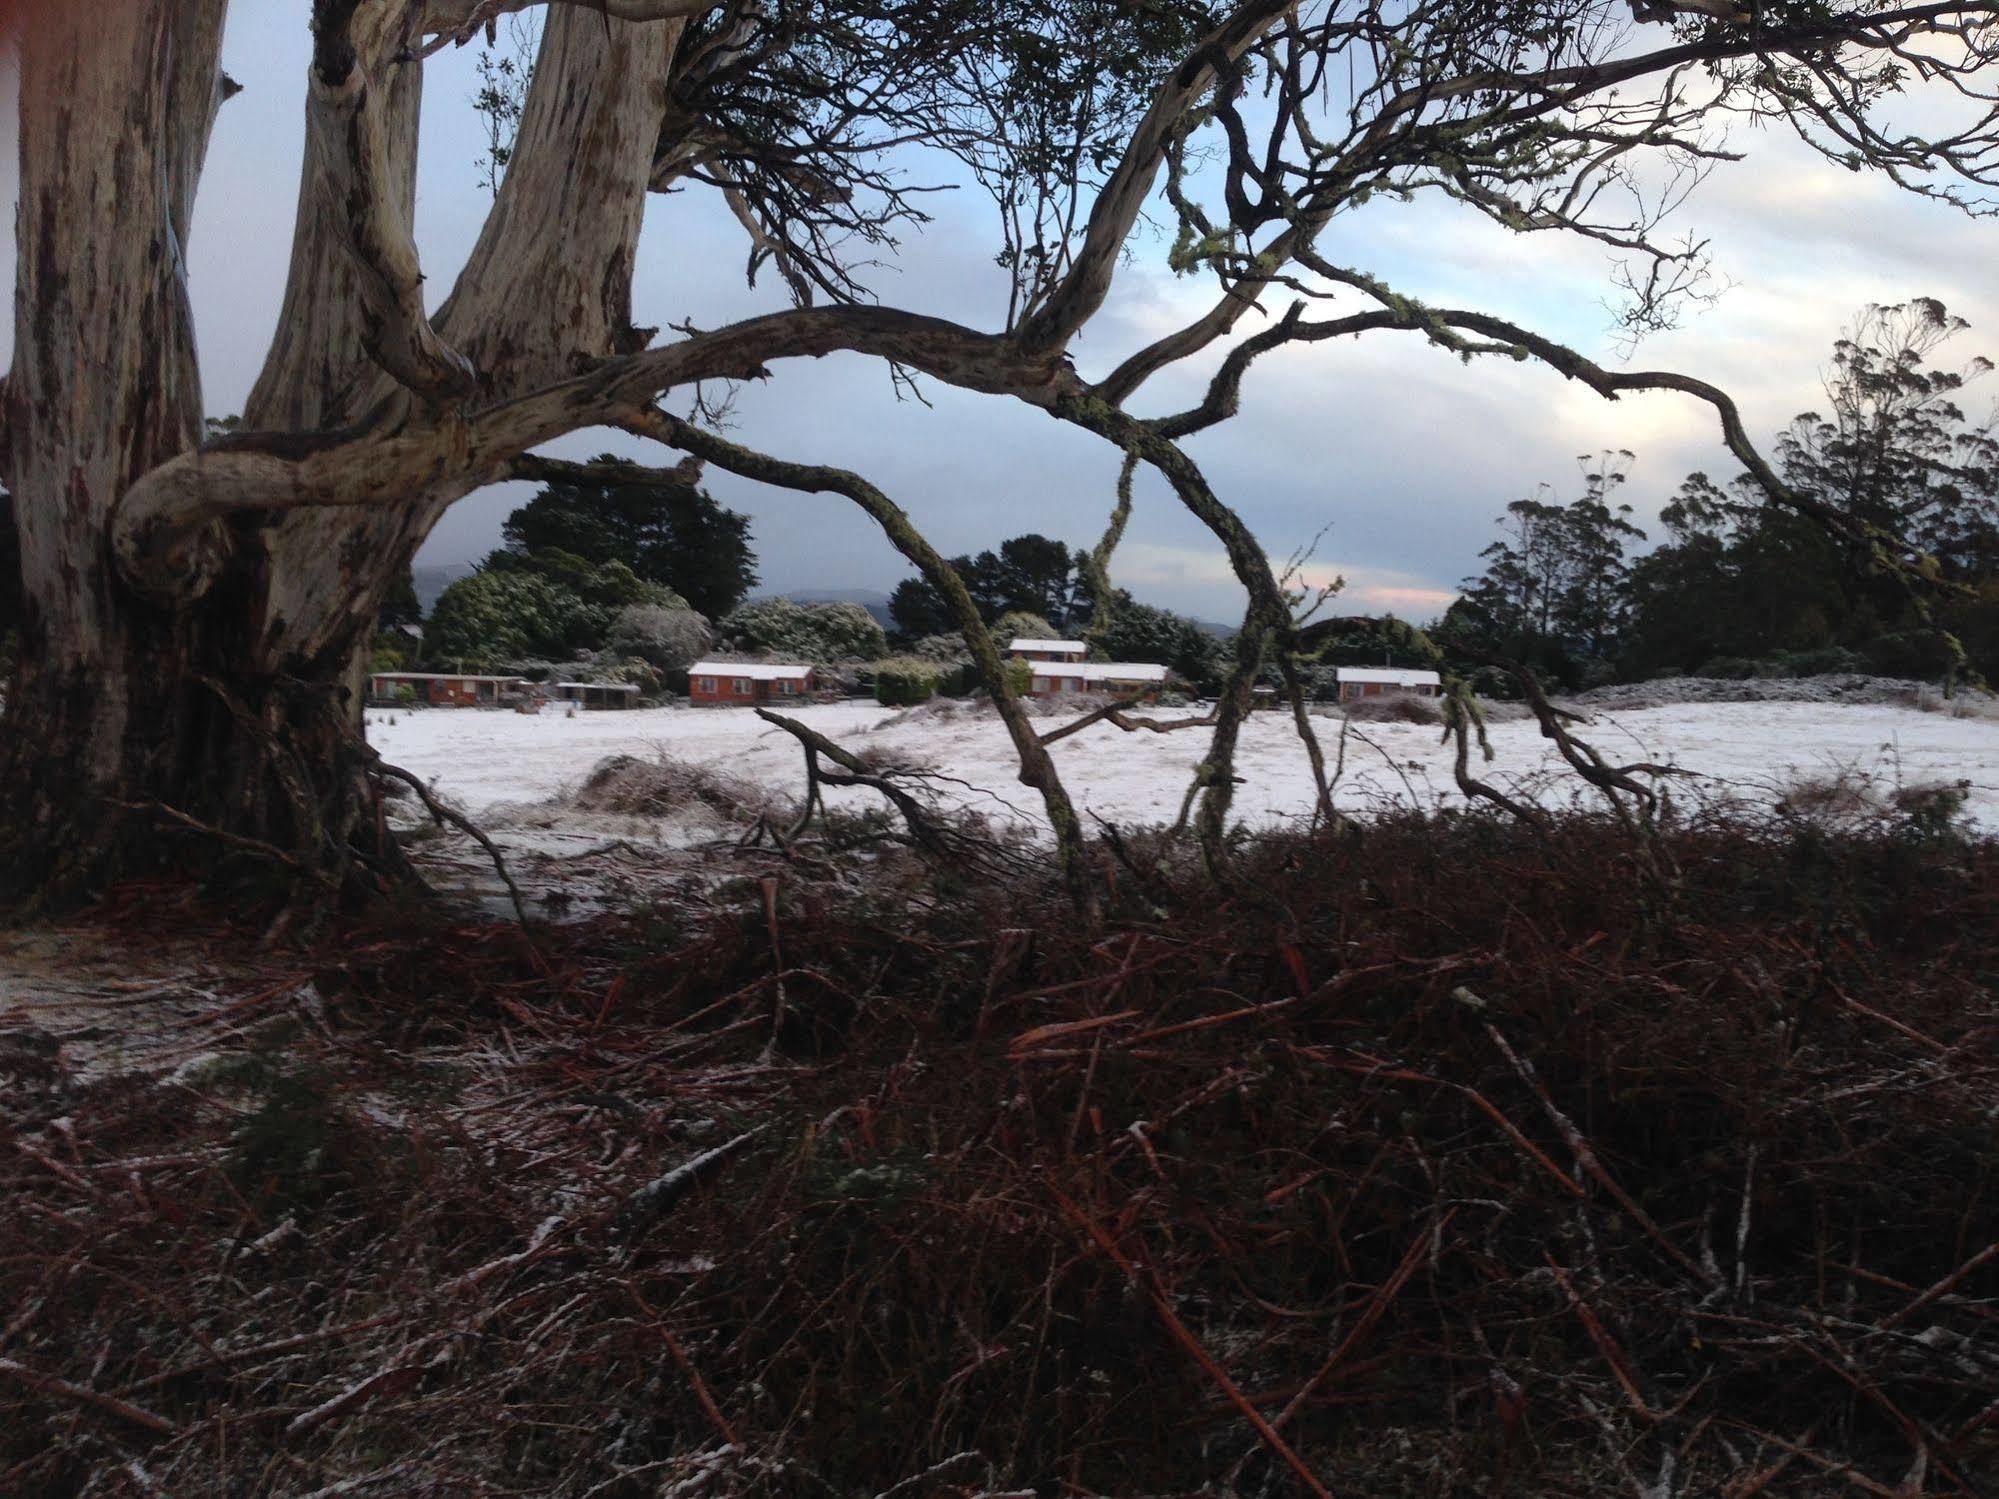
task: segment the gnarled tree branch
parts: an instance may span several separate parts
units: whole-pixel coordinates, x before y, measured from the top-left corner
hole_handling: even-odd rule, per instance
[[[1120,254],[1156,179],[1170,141],[1187,114],[1214,85],[1221,69],[1232,66],[1291,7],[1295,0],[1256,0],[1244,5],[1219,26],[1167,80],[1134,131],[1118,167],[1093,204],[1085,232],[1070,271],[1038,311],[1021,323],[1018,339],[1026,349],[1062,348],[1099,308],[1109,290]]]
[[[469,395],[477,380],[470,362],[438,338],[423,308],[423,276],[411,226],[395,184],[385,91],[379,93],[347,31],[353,20],[354,4],[321,2],[316,8],[314,61],[309,71],[307,139],[312,144],[320,190],[332,211],[326,221],[335,227],[356,270],[356,286],[363,312],[362,341],[370,356],[399,383],[428,400],[439,403]]]
[[[699,483],[704,467],[704,461],[691,455],[671,468],[645,467],[620,460],[612,462],[578,462],[554,459],[535,454],[523,454],[513,459],[509,467],[510,477],[534,482],[576,484],[636,484],[659,488],[689,488]]]
[[[728,441],[655,408],[630,413],[624,425],[738,475],[789,489],[842,494],[862,508],[946,601],[1013,743],[1020,763],[1020,781],[1040,792],[1073,899],[1087,912],[1095,909],[1080,823],[1053,762],[1011,688],[999,650],[957,570],[918,532],[907,513],[873,485],[851,471],[784,461]]]

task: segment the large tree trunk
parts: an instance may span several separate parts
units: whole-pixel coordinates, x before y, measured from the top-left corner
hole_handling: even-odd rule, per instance
[[[119,877],[247,861],[331,894],[354,881],[401,877],[359,734],[356,688],[383,594],[445,508],[480,480],[473,472],[416,477],[400,504],[246,512],[189,532],[139,589],[119,572],[110,542],[116,508],[135,480],[198,443],[203,415],[180,253],[218,92],[222,0],[141,0],[106,8],[50,4],[34,6],[23,35],[18,359],[7,389],[27,607],[21,670],[7,706],[0,856],[17,891],[73,900]],[[484,401],[523,391],[644,342],[630,327],[631,270],[678,21],[637,26],[567,6],[550,18],[514,168],[438,328],[465,339]],[[405,5],[363,0],[344,22],[357,74],[344,85],[316,73],[291,275],[279,331],[244,414],[246,427],[267,432],[420,431],[452,417],[385,374],[381,320],[370,310],[352,240],[351,155],[364,135],[376,153],[370,187],[392,230],[408,229],[422,69],[409,59]]]
[[[566,6],[550,12],[511,167],[483,232],[436,323],[445,340],[468,355],[479,372],[482,401],[503,398],[567,376],[590,360],[633,350],[645,341],[631,329],[630,285],[677,21],[642,25],[613,20],[590,8]],[[304,509],[279,517],[266,534],[272,565],[266,654],[363,648],[384,593],[450,504],[470,486],[445,484],[414,492],[405,504],[364,509]],[[244,415],[251,428],[325,430],[365,416],[377,423],[409,397],[369,362],[361,346],[353,272],[321,218],[340,209],[312,189],[312,143],[284,325]],[[405,214],[413,197],[417,68],[392,61],[401,36],[378,38],[361,33],[363,63],[400,90],[393,102],[394,171]],[[368,572],[365,586],[355,588],[357,568]]]
[[[22,25],[16,362],[9,380],[8,469],[21,539],[25,611],[20,673],[7,702],[4,781],[8,873],[18,887],[63,897],[188,856],[189,843],[163,830],[202,822],[246,841],[202,838],[207,857],[265,842],[290,852],[304,841],[313,803],[339,804],[317,781],[354,779],[293,685],[243,675],[248,600],[232,575],[192,611],[144,597],[119,577],[107,541],[113,509],[137,476],[197,443],[203,415],[182,256],[199,172],[221,87],[219,48],[225,0],[134,0],[114,6],[31,5]],[[284,736],[323,740],[316,755],[288,765],[272,751]]]

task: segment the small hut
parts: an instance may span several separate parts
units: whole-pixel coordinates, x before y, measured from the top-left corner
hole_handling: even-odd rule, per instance
[[[416,702],[432,706],[459,706],[490,707],[513,706],[532,691],[532,684],[520,677],[410,672],[385,672],[370,675],[367,698],[374,704],[393,705],[405,701],[404,688]]]
[[[1437,671],[1420,669],[1339,667],[1336,674],[1340,701],[1345,702],[1365,698],[1393,695],[1438,696],[1441,690],[1441,678]]]
[[[814,668],[805,665],[703,661],[688,667],[690,703],[699,706],[752,706],[763,703],[796,701],[810,695],[816,685]]]
[[[584,708],[611,709],[628,709],[637,703],[641,689],[635,684],[607,682],[560,682],[551,685],[547,690],[555,701],[572,703]]]

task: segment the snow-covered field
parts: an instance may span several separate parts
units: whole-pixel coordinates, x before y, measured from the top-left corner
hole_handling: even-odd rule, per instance
[[[1858,772],[1882,786],[1970,782],[1969,811],[1980,824],[1999,830],[1999,719],[1963,718],[1882,704],[1705,702],[1600,714],[1582,733],[1610,757],[1675,764],[1697,774],[1704,786],[1769,801],[1798,779]],[[539,714],[449,709],[369,713],[368,737],[387,759],[431,781],[446,796],[475,815],[547,800],[572,787],[606,755],[662,753],[790,793],[803,787],[802,757],[796,742],[747,711],[682,708],[568,714],[553,707]],[[848,746],[937,767],[977,788],[955,794],[968,805],[1038,823],[1038,797],[1017,783],[1005,730],[989,712],[929,710],[910,716],[862,702],[795,709],[816,730]],[[1173,734],[1128,733],[1103,724],[1059,742],[1052,750],[1071,795],[1090,813],[1123,824],[1171,821],[1207,739],[1201,728]],[[1394,801],[1455,802],[1449,751],[1431,726],[1375,723],[1351,726],[1337,801],[1353,809]],[[1307,760],[1286,714],[1258,713],[1245,730],[1238,761],[1237,815],[1256,822],[1306,816],[1313,802]],[[1491,725],[1496,759],[1477,773],[1499,784],[1526,788],[1551,801],[1575,789],[1531,721]],[[1342,720],[1314,719],[1330,760],[1340,752]]]

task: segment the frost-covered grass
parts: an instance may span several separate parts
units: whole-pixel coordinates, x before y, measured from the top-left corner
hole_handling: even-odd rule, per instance
[[[1695,786],[1775,802],[1794,782],[1845,774],[1887,786],[1969,782],[1967,811],[1981,825],[1999,828],[1999,720],[1963,718],[1880,702],[1690,702],[1626,711],[1600,710],[1583,734],[1611,757],[1673,764],[1696,774]],[[796,742],[747,711],[664,708],[618,712],[520,714],[469,710],[369,713],[369,738],[389,760],[420,774],[472,812],[547,800],[576,785],[607,755],[661,753],[790,794],[803,789],[803,766]],[[977,789],[957,794],[966,806],[1039,824],[1038,798],[1018,783],[1005,731],[992,713],[949,705],[914,713],[861,702],[796,708],[815,729],[857,749],[872,747],[947,769]],[[1171,822],[1208,737],[1200,728],[1163,736],[1098,726],[1059,742],[1053,752],[1071,794],[1088,812],[1122,825]],[[1338,802],[1350,809],[1455,803],[1449,750],[1430,726],[1373,722],[1348,729]],[[1313,792],[1305,755],[1286,714],[1258,713],[1246,728],[1238,761],[1237,815],[1261,825],[1309,815]],[[1479,774],[1560,801],[1576,789],[1532,721],[1492,723],[1495,760]],[[1339,757],[1343,719],[1315,718],[1330,761]]]

